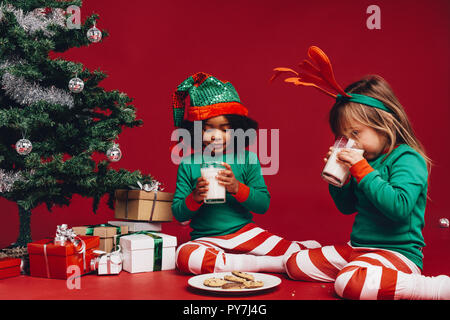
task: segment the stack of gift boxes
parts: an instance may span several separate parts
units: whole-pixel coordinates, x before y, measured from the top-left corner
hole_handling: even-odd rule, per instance
[[[175,269],[175,251],[177,244],[176,237],[161,233],[161,223],[173,221],[171,206],[173,199],[173,193],[159,191],[158,186],[149,190],[115,190],[115,220],[103,224],[90,226],[77,226],[70,228],[66,225],[58,225],[55,237],[32,242],[28,244],[30,276],[60,279],[67,279],[74,276],[90,273],[101,275],[119,274],[123,270],[133,273]],[[21,259],[0,258],[0,279],[20,274],[20,265]]]
[[[2,279],[16,276],[20,275],[21,271],[21,264],[22,260],[19,258],[4,257],[0,257],[0,279]]]
[[[28,264],[28,253],[25,247],[13,247],[11,248],[6,248],[0,251],[0,279],[2,279],[16,276],[29,271]]]

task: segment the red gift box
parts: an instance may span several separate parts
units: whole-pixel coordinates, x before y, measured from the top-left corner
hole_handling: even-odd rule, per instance
[[[59,279],[66,279],[74,275],[77,268],[68,268],[71,266],[78,266],[79,273],[80,275],[90,271],[90,262],[96,255],[92,252],[98,249],[99,245],[99,236],[78,236],[78,238],[83,241],[85,245],[85,249],[81,251],[82,245],[82,241],[77,247],[71,241],[66,241],[64,245],[54,244],[54,239],[44,239],[36,242],[28,243],[28,248],[30,268],[30,276],[41,277]]]
[[[10,277],[19,276],[21,272],[20,266],[21,264],[21,259],[19,258],[0,258],[0,279],[2,279]]]

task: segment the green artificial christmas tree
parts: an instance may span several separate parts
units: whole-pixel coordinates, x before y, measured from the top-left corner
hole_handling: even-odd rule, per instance
[[[109,193],[108,206],[113,209],[115,189],[125,188],[139,181],[143,183],[155,182],[152,176],[143,174],[139,171],[131,172],[124,169],[116,170],[110,168],[110,161],[120,160],[120,148],[113,149],[114,142],[123,129],[142,125],[142,120],[137,120],[134,106],[129,104],[133,100],[118,90],[106,91],[98,85],[106,76],[102,71],[96,70],[92,72],[84,68],[83,64],[58,58],[53,60],[49,56],[50,52],[63,52],[74,47],[88,46],[109,35],[106,31],[94,28],[99,15],[92,14],[77,28],[69,28],[68,21],[70,16],[66,10],[69,6],[82,7],[82,1],[6,0],[0,3],[0,196],[17,203],[20,220],[20,233],[14,246],[25,246],[31,239],[30,217],[33,209],[44,203],[51,212],[52,206],[68,206],[74,193],[93,199],[93,212],[97,210],[101,197]],[[108,156],[110,160],[95,161],[92,156],[100,152]]]

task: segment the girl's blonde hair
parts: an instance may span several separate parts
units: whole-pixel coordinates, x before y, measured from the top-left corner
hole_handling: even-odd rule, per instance
[[[350,93],[363,94],[380,100],[387,107],[393,112],[391,113],[369,106],[358,103],[337,101],[333,106],[329,115],[329,122],[331,129],[336,136],[343,134],[343,130],[347,125],[347,121],[352,119],[374,129],[381,134],[385,135],[388,139],[389,146],[387,156],[394,149],[396,145],[404,143],[407,144],[419,153],[425,159],[429,172],[431,169],[431,160],[426,154],[424,147],[416,137],[412,127],[404,109],[398,100],[389,84],[381,77],[377,75],[369,75],[345,88],[345,92]]]

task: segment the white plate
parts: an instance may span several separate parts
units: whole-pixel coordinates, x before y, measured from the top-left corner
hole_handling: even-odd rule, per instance
[[[281,279],[275,276],[261,273],[245,272],[254,276],[255,281],[263,281],[264,285],[258,288],[240,289],[223,289],[220,287],[208,287],[203,284],[204,280],[212,277],[219,278],[223,279],[225,275],[232,275],[231,272],[221,272],[219,273],[213,273],[203,274],[191,277],[188,281],[188,284],[192,287],[203,290],[208,291],[219,293],[239,293],[243,294],[256,292],[265,290],[276,287],[281,283]]]

